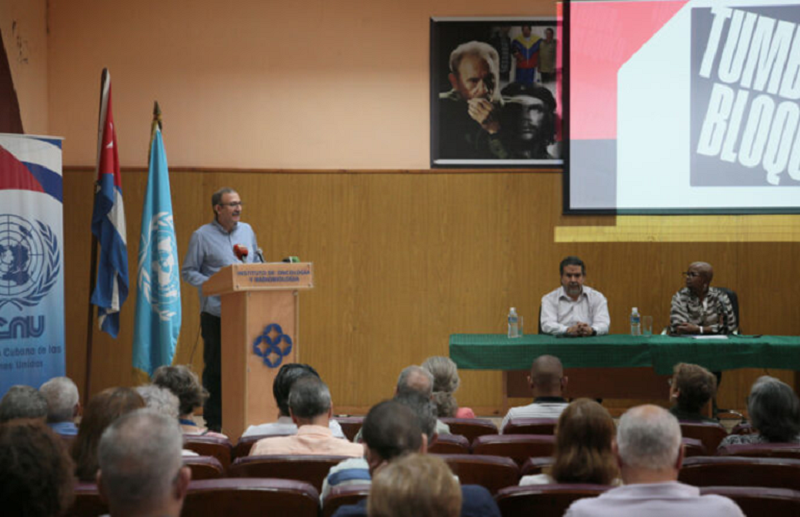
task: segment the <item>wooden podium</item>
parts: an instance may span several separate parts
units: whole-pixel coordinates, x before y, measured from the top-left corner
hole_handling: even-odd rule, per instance
[[[278,408],[273,396],[273,381],[281,365],[300,361],[299,338],[299,290],[313,288],[313,263],[267,263],[263,264],[236,264],[223,268],[203,285],[204,296],[221,296],[221,333],[222,419],[223,432],[235,441],[250,425],[276,421],[278,414]]]

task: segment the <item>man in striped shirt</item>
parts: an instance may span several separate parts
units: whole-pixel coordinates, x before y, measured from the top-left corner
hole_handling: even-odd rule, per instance
[[[683,273],[685,278],[685,286],[672,297],[670,315],[671,333],[680,335],[723,334],[731,334],[738,329],[738,323],[729,296],[721,289],[710,287],[710,283],[713,278],[713,269],[710,264],[703,262],[695,262],[690,265],[687,271]]]

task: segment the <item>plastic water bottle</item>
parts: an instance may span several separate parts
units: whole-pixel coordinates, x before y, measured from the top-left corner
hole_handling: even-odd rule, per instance
[[[637,307],[633,307],[630,317],[631,333],[632,336],[641,336],[641,318]]]
[[[515,308],[512,306],[508,315],[508,338],[516,338],[520,337],[519,330],[519,319]]]

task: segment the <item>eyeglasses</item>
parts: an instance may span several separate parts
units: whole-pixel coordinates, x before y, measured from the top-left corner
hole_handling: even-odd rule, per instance
[[[700,273],[692,271],[688,271],[690,272],[683,272],[682,275],[686,277],[695,278],[700,276]]]
[[[225,206],[233,208],[243,207],[244,205],[245,204],[241,201],[237,202],[225,203],[220,203],[221,206]]]

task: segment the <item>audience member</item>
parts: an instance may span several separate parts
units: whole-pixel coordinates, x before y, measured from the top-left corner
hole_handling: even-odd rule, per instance
[[[171,391],[179,399],[179,420],[181,428],[184,434],[192,434],[214,436],[227,439],[226,435],[211,431],[197,423],[193,417],[194,411],[203,405],[208,396],[208,392],[201,384],[197,374],[185,365],[177,365],[173,366],[165,365],[156,369],[152,377],[153,384]]]
[[[416,452],[422,454],[426,453],[430,438],[434,436],[435,408],[433,402],[418,394],[404,393],[395,400],[382,402],[372,407],[366,417],[362,428],[365,445],[365,455],[368,468],[367,475],[369,479],[384,465],[407,454]],[[462,500],[461,517],[499,517],[499,510],[488,490],[476,485],[461,485]],[[367,515],[367,500],[363,500],[356,504],[340,507],[334,515],[340,517],[358,516],[362,517]],[[327,481],[343,471],[333,468]],[[362,480],[364,484],[370,481]]]
[[[97,482],[101,495],[108,503],[112,517],[143,517],[147,516],[178,517],[191,479],[191,469],[182,465],[181,453],[182,443],[182,433],[172,417],[147,409],[139,409],[120,417],[103,432],[99,445],[98,456],[100,470],[97,475]]]
[[[614,422],[608,411],[595,401],[585,398],[581,398],[570,403],[559,418],[556,431],[555,458],[554,464],[542,474],[523,477],[519,485],[562,483],[585,483],[605,485],[620,485],[619,470],[612,448],[615,432]]]
[[[778,379],[770,376],[762,376],[752,385],[747,405],[750,421],[755,432],[751,434],[741,435],[729,435],[720,443],[720,447],[737,444],[764,443],[800,443],[800,401],[791,387]]]
[[[37,390],[29,386],[21,385],[13,385],[0,400],[0,423],[4,423],[16,419],[40,419],[45,422],[48,412],[47,402],[44,396]]]
[[[104,390],[90,399],[85,409],[78,434],[72,447],[72,456],[76,465],[76,475],[81,481],[94,482],[98,467],[97,458],[97,449],[102,433],[117,418],[127,413],[145,406],[144,400],[134,389],[126,387],[117,387]]]
[[[583,286],[585,279],[585,264],[579,257],[569,256],[561,261],[560,265],[561,287],[543,296],[541,303],[541,315],[540,322],[543,333],[555,335],[566,335],[576,337],[581,337],[608,334],[610,322],[607,300],[603,294],[587,286]]]
[[[542,355],[533,361],[528,381],[534,398],[533,403],[527,406],[511,408],[503,420],[500,429],[501,435],[509,420],[516,418],[558,418],[568,405],[567,401],[563,396],[564,389],[568,382],[568,378],[564,376],[562,363],[557,357],[549,355]]]
[[[72,437],[77,435],[78,430],[74,420],[80,413],[80,406],[78,389],[74,382],[67,377],[54,377],[46,382],[39,388],[39,392],[43,395],[47,402],[48,411],[47,418],[47,425],[61,436]]]
[[[42,422],[30,419],[17,419],[17,420],[0,425],[0,499],[2,507],[2,515],[8,517],[56,517],[62,514],[71,504],[74,494],[73,463],[60,438]]]
[[[456,364],[449,357],[434,356],[427,359],[421,366],[429,372],[430,372],[434,379],[433,388],[433,400],[437,407],[438,417],[475,418],[474,412],[469,408],[463,408],[459,407],[453,393],[459,388],[460,380]]]
[[[297,433],[291,436],[266,438],[258,440],[249,455],[292,454],[306,454],[335,455],[359,457],[363,455],[364,449],[361,444],[355,444],[343,439],[334,437],[329,427],[329,421],[332,414],[331,394],[326,384],[314,376],[305,376],[295,382],[289,395],[289,409],[292,420],[298,427]]]
[[[729,297],[724,291],[710,286],[713,275],[713,269],[710,264],[703,262],[695,262],[690,264],[685,274],[685,287],[679,290],[672,298],[670,311],[671,333],[676,334],[733,334],[738,328],[738,323]]]
[[[669,410],[678,420],[688,422],[701,422],[718,423],[717,419],[710,418],[700,413],[704,406],[715,396],[717,385],[716,377],[706,369],[697,365],[684,363],[680,363],[674,366],[674,373],[670,383],[670,400],[676,403]]]
[[[273,395],[279,410],[277,421],[258,425],[252,425],[248,427],[242,436],[279,435],[288,435],[297,433],[298,427],[293,421],[290,415],[288,400],[292,387],[297,380],[307,376],[320,377],[316,370],[308,364],[291,363],[282,365],[273,382]],[[335,438],[346,438],[339,423],[331,418],[328,425]]]
[[[136,387],[135,389],[145,402],[145,407],[165,416],[171,417],[177,420],[179,412],[179,399],[169,390],[156,385],[151,384]]]
[[[657,406],[645,405],[630,409],[620,419],[614,451],[619,464],[624,485],[610,490],[596,498],[581,499],[573,503],[564,517],[605,517],[611,515],[622,517],[640,517],[670,515],[679,515],[683,517],[744,517],[738,506],[728,498],[716,495],[700,495],[699,488],[679,483],[677,479],[683,458],[680,427],[677,419],[666,410]]]
[[[459,484],[447,465],[442,459],[432,456],[412,453],[388,464],[376,473],[367,502],[369,517],[459,517],[461,509],[462,496]]]

